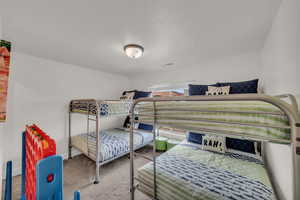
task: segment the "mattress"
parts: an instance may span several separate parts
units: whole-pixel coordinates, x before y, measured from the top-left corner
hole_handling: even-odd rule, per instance
[[[101,101],[97,101],[97,103],[99,107],[100,115],[102,116],[123,115],[128,115],[132,102],[133,101],[127,100],[99,100]],[[71,104],[71,111],[73,112],[86,114],[88,113],[92,115],[96,114],[97,107],[96,106],[95,101],[91,100],[73,100]]]
[[[123,154],[129,153],[129,132],[122,129],[114,128],[116,129],[112,129],[101,131],[99,140],[100,148],[99,157],[100,155],[100,162],[104,162],[110,160]],[[76,148],[85,154],[92,159],[96,161],[96,136],[95,132],[88,134],[82,134],[75,136],[71,137],[71,142],[72,146]],[[134,133],[134,148],[137,149],[150,143],[153,141],[153,135],[151,132],[142,130],[135,130]]]
[[[253,136],[268,140],[279,141],[285,143],[290,143],[291,131],[287,116],[278,108],[268,103],[257,101],[195,101],[197,102],[188,101],[168,102],[156,102],[156,120],[158,125],[177,128],[187,130],[204,133],[212,133],[216,134],[220,133],[230,133],[230,135],[240,135],[252,137]],[[153,103],[141,103],[136,108],[136,112],[139,117],[139,122],[151,124],[153,123]]]
[[[200,146],[185,141],[158,157],[156,171],[157,179],[157,199],[160,200],[268,200],[275,199],[271,185],[265,168],[261,160],[243,155],[229,153],[221,154],[202,150]],[[137,179],[139,181],[138,188],[139,190],[153,198],[153,163],[151,162],[139,169]]]

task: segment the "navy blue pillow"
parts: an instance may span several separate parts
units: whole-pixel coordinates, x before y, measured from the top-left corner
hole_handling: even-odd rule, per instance
[[[189,87],[189,96],[201,95],[205,95],[206,93],[207,90],[208,92],[208,86],[215,86],[216,88],[217,84],[209,85],[194,85],[190,84],[188,85]]]
[[[218,88],[219,87],[226,86],[230,86],[230,94],[238,94],[253,93],[257,93],[258,85],[258,83],[259,79],[254,79],[254,80],[239,82],[231,82],[217,83]]]
[[[255,147],[255,145],[253,141],[238,139],[230,138],[226,137],[226,148],[244,152],[252,154],[256,154]],[[202,134],[191,132],[189,132],[188,137],[188,142],[196,143],[201,145],[202,143],[202,137],[206,134]]]
[[[248,153],[255,154],[256,154],[255,147],[255,145],[253,141],[238,139],[230,138],[226,137],[226,148],[231,149]]]
[[[149,97],[151,93],[151,92],[137,91],[136,90],[133,98],[133,99],[144,98],[145,97]]]
[[[148,131],[152,131],[153,130],[153,126],[148,124],[140,123],[139,124],[138,129],[147,130]]]
[[[189,132],[187,141],[190,142],[198,144],[202,144],[202,136],[204,136],[204,134],[201,134],[193,132]]]

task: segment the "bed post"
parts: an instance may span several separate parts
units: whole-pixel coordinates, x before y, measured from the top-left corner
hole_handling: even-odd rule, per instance
[[[292,95],[288,94],[283,94],[285,95],[280,95],[277,97],[282,98],[289,98],[293,107],[293,109],[296,113],[293,117],[291,112],[286,113],[287,117],[288,116],[291,128],[292,141],[291,142],[292,163],[292,167],[293,167],[292,171],[293,189],[293,200],[299,200],[300,198],[300,121],[299,110],[296,98]]]
[[[90,131],[89,132],[90,123],[89,125],[90,117],[90,112],[91,106],[90,108],[90,103],[87,103],[87,138],[86,142],[87,148],[87,155],[90,156],[89,141],[89,137]]]
[[[69,107],[69,131],[68,146],[68,159],[71,159],[72,157],[72,151],[71,136],[71,125],[72,115],[71,117],[72,113],[72,102],[71,100]]]
[[[292,120],[291,124],[292,130],[292,144],[291,148],[292,152],[293,172],[293,199],[295,200],[299,200],[300,198],[300,123],[293,120]]]
[[[100,171],[100,163],[99,152],[101,148],[100,146],[101,142],[98,140],[100,140],[99,133],[100,135],[99,130],[99,122],[100,124],[99,120],[100,112],[99,106],[97,101],[95,99],[96,113],[96,175],[95,179],[94,184],[98,184],[99,182],[99,178],[100,174],[99,169]]]
[[[293,200],[297,200],[300,199],[300,121],[299,110],[296,98],[292,95],[288,94],[283,94],[285,95],[280,95],[277,97],[282,98],[289,98],[294,109],[292,109],[296,112],[295,116],[289,116],[292,113],[285,113],[288,115],[289,119],[291,126],[292,139],[291,144],[292,160],[293,172],[292,170],[293,188]]]
[[[278,192],[277,187],[278,189],[278,184],[276,183],[274,174],[270,167],[268,158],[267,157],[267,148],[268,142],[264,141],[261,141],[261,156],[269,178],[271,183],[271,186],[274,192],[277,199],[282,198],[282,194]]]
[[[134,102],[130,110],[131,122],[129,139],[130,139],[130,172],[130,194],[131,200],[134,200],[135,196],[134,176],[134,141],[133,143],[134,138],[133,131],[134,127],[134,123],[135,117],[134,112],[135,102]]]
[[[156,125],[157,121],[156,112],[156,103],[157,102],[153,101],[153,112],[154,116],[153,121],[153,175],[154,175],[153,179],[153,183],[154,187],[153,194],[155,200],[157,199],[157,193],[156,176],[156,127],[157,129]]]

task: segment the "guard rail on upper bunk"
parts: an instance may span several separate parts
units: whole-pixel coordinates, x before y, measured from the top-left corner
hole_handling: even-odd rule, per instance
[[[160,97],[148,98],[142,98],[134,101],[130,110],[131,116],[135,119],[134,122],[138,122],[150,124],[154,124],[156,128],[161,127],[169,127],[206,134],[228,136],[228,137],[275,143],[286,144],[290,144],[292,149],[293,171],[293,200],[300,200],[300,119],[297,102],[294,96],[290,95],[270,96],[262,94],[237,94],[235,95],[209,96]],[[289,98],[291,103],[286,102],[281,98]]]
[[[238,95],[218,96],[200,96],[178,97],[160,97],[140,99],[134,102],[135,111],[134,115],[137,120],[134,122],[140,122],[149,124],[153,124],[155,118],[158,126],[170,127],[190,131],[212,134],[222,135],[239,138],[273,142],[287,144],[291,143],[291,129],[296,126],[300,121],[299,113],[298,113],[296,101],[292,101],[293,103],[289,104],[278,97],[274,97],[265,95],[249,94]],[[151,102],[155,102],[155,109]],[[284,97],[293,97],[284,95]],[[300,142],[300,135],[298,137]]]
[[[132,104],[132,101],[126,100],[106,100],[86,99],[77,99],[75,100],[71,100],[69,108],[69,112],[74,113],[76,113],[88,115],[97,115],[97,112],[101,117],[105,117],[117,115],[124,115],[124,116],[129,114],[129,111]]]

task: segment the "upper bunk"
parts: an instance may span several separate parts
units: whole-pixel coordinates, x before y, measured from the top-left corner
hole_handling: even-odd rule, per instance
[[[124,91],[122,95],[119,100],[109,100],[87,99],[75,99],[70,101],[69,108],[69,113],[77,113],[81,114],[98,116],[102,117],[119,116],[128,116],[132,104],[135,99],[147,97],[152,93],[150,92],[141,91],[135,90],[131,90],[129,91]]]
[[[172,97],[159,97],[138,99],[134,103],[132,109],[135,118],[138,117],[138,122],[150,124],[156,124],[157,126],[170,127],[189,131],[198,132],[216,135],[223,135],[238,138],[265,141],[269,141],[277,143],[290,144],[292,139],[295,141],[300,141],[300,134],[297,130],[297,135],[291,136],[292,129],[300,128],[300,120],[297,103],[294,96],[290,95],[271,96],[260,94],[235,94],[233,95],[211,96],[194,96]],[[282,99],[289,98],[289,102]]]
[[[76,113],[88,115],[98,115],[102,117],[117,116],[127,116],[129,113],[129,111],[133,101],[131,100],[106,100],[86,99],[78,99],[76,100],[71,100],[69,107],[69,112],[72,113]]]

